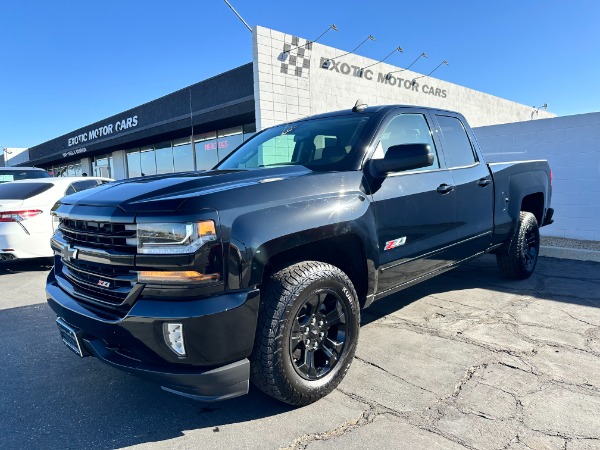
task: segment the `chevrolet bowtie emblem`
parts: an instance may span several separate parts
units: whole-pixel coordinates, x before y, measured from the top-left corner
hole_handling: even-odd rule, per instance
[[[77,259],[78,254],[78,250],[77,248],[73,248],[68,245],[64,245],[62,248],[61,253],[62,258],[68,261]]]

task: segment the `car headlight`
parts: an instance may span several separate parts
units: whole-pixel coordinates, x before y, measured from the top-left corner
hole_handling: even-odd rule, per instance
[[[53,214],[51,215],[52,219],[52,227],[53,233],[57,233],[56,232],[60,224],[60,220],[58,216],[55,214]]]
[[[143,254],[180,254],[193,253],[207,242],[216,240],[216,232],[214,220],[206,220],[192,223],[141,223],[137,224],[137,252]]]

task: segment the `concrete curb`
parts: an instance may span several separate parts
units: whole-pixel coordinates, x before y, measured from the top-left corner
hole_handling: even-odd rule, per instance
[[[546,246],[540,246],[540,256],[564,259],[587,261],[600,262],[600,251],[562,247]]]

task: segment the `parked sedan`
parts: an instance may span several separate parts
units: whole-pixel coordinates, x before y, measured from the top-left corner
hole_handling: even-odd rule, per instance
[[[60,178],[45,178],[16,181],[0,184],[0,260],[9,260],[25,258],[51,257],[53,252],[50,246],[50,239],[53,233],[52,219],[50,212],[54,204],[62,197],[112,181],[111,179],[96,177],[62,177]]]

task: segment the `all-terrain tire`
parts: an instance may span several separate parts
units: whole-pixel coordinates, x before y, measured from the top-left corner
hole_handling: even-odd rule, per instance
[[[321,262],[307,261],[297,263],[284,268],[271,276],[261,290],[261,302],[254,348],[251,358],[251,379],[254,385],[267,394],[283,402],[296,406],[308,405],[325,396],[338,386],[350,367],[356,348],[359,331],[360,314],[358,298],[352,283],[340,268]]]
[[[526,212],[520,212],[520,216],[519,221],[511,238],[507,245],[496,253],[497,264],[504,276],[514,279],[526,279],[534,272],[538,257],[540,240],[539,229],[536,217],[532,213]]]

